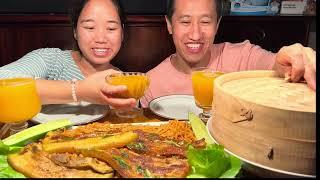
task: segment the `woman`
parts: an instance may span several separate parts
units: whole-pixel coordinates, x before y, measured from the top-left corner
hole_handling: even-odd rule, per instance
[[[76,47],[72,50],[63,50],[56,48],[46,48],[34,50],[13,63],[0,67],[0,78],[5,78],[29,76],[38,77],[36,81],[37,85],[37,89],[43,104],[60,104],[79,101],[85,101],[97,104],[111,105],[115,108],[125,108],[135,106],[136,102],[135,99],[123,99],[115,98],[114,94],[126,91],[126,86],[112,86],[105,83],[105,76],[111,73],[115,73],[117,69],[109,63],[119,51],[123,38],[124,30],[123,19],[124,19],[121,7],[117,0],[77,0],[73,6],[71,17]]]

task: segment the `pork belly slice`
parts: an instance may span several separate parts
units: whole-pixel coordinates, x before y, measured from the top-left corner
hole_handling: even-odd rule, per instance
[[[189,171],[189,167],[187,159],[183,159],[176,157],[165,157],[167,158],[159,157],[153,157],[148,155],[136,153],[126,148],[117,149],[115,148],[104,150],[90,150],[80,152],[86,156],[95,157],[101,160],[106,162],[122,176],[120,177],[129,178],[157,177],[168,177],[179,178],[186,177]]]
[[[52,153],[54,154],[49,154],[48,156],[54,163],[58,165],[63,166],[70,168],[78,169],[83,170],[88,170],[90,169],[102,174],[110,173],[113,172],[113,169],[104,162],[102,161],[97,160],[96,158],[86,157],[80,154],[66,153]]]
[[[8,163],[17,171],[23,174],[27,177],[32,178],[108,178],[113,177],[113,173],[101,174],[95,172],[91,170],[80,170],[57,165],[48,158],[48,154],[41,150],[41,145],[37,144],[31,144],[24,148],[23,152],[8,155]]]
[[[138,139],[130,144],[126,145],[129,149],[137,153],[142,154],[146,154],[152,156],[163,156],[165,157],[178,156],[185,159],[188,146],[188,145],[192,145],[196,148],[204,148],[206,145],[205,140],[203,139],[196,141],[195,140],[192,144],[188,144],[187,142],[167,139],[158,135],[159,134],[145,132],[140,130],[135,130],[134,132],[138,134]]]

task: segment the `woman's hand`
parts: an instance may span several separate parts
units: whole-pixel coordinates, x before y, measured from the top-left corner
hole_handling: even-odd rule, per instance
[[[133,98],[125,99],[121,98],[117,98],[116,95],[119,93],[127,91],[127,90],[126,86],[114,86],[107,83],[106,82],[105,77],[110,74],[119,73],[119,71],[111,70],[104,70],[106,71],[98,72],[96,73],[91,75],[85,79],[81,81],[77,81],[76,88],[76,93],[79,99],[79,100],[99,104],[109,105],[115,108],[120,109],[125,108],[132,107],[136,105],[136,100]]]
[[[274,68],[279,74],[281,77],[285,77],[293,82],[297,82],[303,79],[304,78],[311,89],[316,90],[316,52],[312,49],[308,47],[305,47],[298,43],[291,45],[282,47],[277,54],[275,63]]]

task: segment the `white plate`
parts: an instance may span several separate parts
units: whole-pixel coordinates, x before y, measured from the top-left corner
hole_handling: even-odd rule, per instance
[[[162,117],[172,119],[179,119],[183,120],[188,119],[188,112],[192,112],[197,115],[202,112],[202,109],[198,108],[195,104],[194,97],[189,95],[170,95],[168,96],[164,96],[157,98],[153,100],[149,103],[149,107],[152,112]]]
[[[37,123],[45,123],[53,120],[64,119],[69,119],[72,123],[72,125],[76,125],[85,124],[100,119],[106,115],[110,110],[109,106],[107,106],[92,104],[86,102],[82,102],[78,105],[77,105],[73,103],[65,104],[61,104],[43,105],[40,113],[39,113],[34,117],[30,120]]]
[[[302,174],[276,169],[269,167],[250,161],[235,154],[226,149],[225,150],[226,152],[238,158],[242,161],[243,165],[242,167],[248,171],[252,172],[253,173],[262,177],[272,177],[294,178],[299,177],[316,178],[316,176],[310,175]],[[209,125],[212,123],[212,119],[210,118],[207,123],[207,130],[212,140],[218,144],[215,140],[211,134],[212,130],[212,126]]]

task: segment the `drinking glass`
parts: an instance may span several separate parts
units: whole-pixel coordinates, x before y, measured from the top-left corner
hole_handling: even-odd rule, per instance
[[[1,129],[0,134],[1,139],[6,133],[9,128],[11,130],[10,134],[13,134],[23,129],[27,128],[28,124],[27,121],[33,117],[40,112],[41,108],[41,102],[36,90],[36,86],[35,79],[31,78],[22,78],[0,79],[0,122],[5,123]]]
[[[106,78],[106,82],[112,85],[123,85],[127,86],[127,91],[120,94],[119,95],[120,98],[134,98],[138,101],[144,94],[145,90],[149,87],[150,81],[148,77],[145,73],[137,72],[122,72],[120,73],[112,74],[107,76]],[[134,118],[142,114],[142,109],[138,107],[134,107],[132,108],[122,109],[118,109],[115,111],[117,116],[119,117],[126,118]]]
[[[193,93],[195,100],[196,105],[204,111],[198,115],[200,117],[202,121],[206,123],[211,116],[212,107],[214,91],[214,79],[223,74],[225,74],[223,72],[215,71],[205,67],[198,67],[200,68],[196,68],[192,69],[192,73],[191,74]]]

